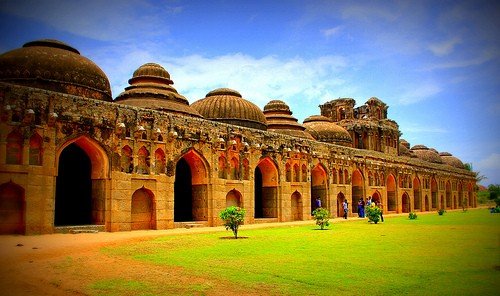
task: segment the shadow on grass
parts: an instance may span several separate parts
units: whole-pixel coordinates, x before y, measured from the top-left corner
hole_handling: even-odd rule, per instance
[[[219,239],[237,239],[233,236],[226,236],[224,237],[219,237]],[[237,240],[238,239],[248,239],[249,237],[242,236],[238,236]]]

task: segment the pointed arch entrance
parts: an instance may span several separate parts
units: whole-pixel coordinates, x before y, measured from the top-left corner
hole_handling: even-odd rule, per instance
[[[409,195],[405,192],[402,196],[402,212],[405,213],[409,213],[411,209],[410,208],[410,199]]]
[[[194,150],[190,150],[179,159],[176,165],[174,187],[174,222],[203,221],[208,221],[208,170],[205,159]]]
[[[416,176],[413,181],[413,187],[414,199],[414,203],[413,208],[416,210],[421,210],[422,201],[421,198],[421,194],[420,181]]]
[[[61,146],[58,155],[54,220],[54,226],[85,225],[101,225],[105,223],[105,199],[106,181],[109,168],[109,163],[107,155],[103,149],[94,141],[84,136],[81,136],[73,140],[67,142]]]
[[[358,212],[357,206],[353,206],[357,205],[359,200],[364,196],[364,186],[363,188],[364,179],[360,171],[359,170],[355,170],[352,175],[352,200],[351,202],[353,214]]]
[[[240,192],[238,190],[234,189],[230,191],[229,191],[226,196],[226,207],[234,206],[239,207],[241,207],[241,200],[242,196]]]
[[[431,205],[432,209],[437,209],[438,205],[438,196],[437,183],[435,179],[436,178],[432,178],[431,183]]]
[[[25,234],[25,196],[24,189],[20,186],[12,182],[8,182],[0,185],[0,234]]]
[[[451,189],[451,185],[450,181],[447,181],[445,187],[445,195],[446,197],[445,206],[447,209],[451,209],[452,207],[452,202]],[[444,209],[444,206],[443,207]]]
[[[154,195],[152,191],[143,187],[134,192],[132,196],[131,205],[131,230],[143,230],[156,229],[156,208],[155,204]]]
[[[301,194],[297,191],[295,191],[291,196],[291,217],[292,221],[299,221],[303,220],[303,207],[302,198]]]
[[[254,187],[254,218],[276,218],[278,214],[277,196],[278,188],[278,172],[277,167],[269,157],[266,157],[259,162],[255,170]]]
[[[329,209],[327,190],[327,175],[326,170],[322,164],[317,164],[311,171],[311,212],[316,209],[316,199],[319,197],[321,201],[321,207]]]
[[[394,175],[390,174],[389,176],[388,174],[386,185],[387,183],[387,210],[390,211],[397,211],[396,192],[396,183]]]
[[[341,192],[337,194],[337,217],[343,217],[344,213],[343,207],[343,203],[345,199],[345,195]]]

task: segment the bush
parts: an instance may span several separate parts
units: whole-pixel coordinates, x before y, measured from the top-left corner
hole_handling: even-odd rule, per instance
[[[417,219],[417,214],[414,212],[410,212],[409,215],[409,219],[412,220]]]
[[[374,203],[373,202],[369,205],[371,206],[366,207],[366,214],[368,218],[369,222],[371,221],[377,224],[380,219],[381,212],[382,212],[380,208]]]
[[[219,213],[219,217],[224,221],[224,225],[226,229],[227,230],[231,229],[233,232],[235,239],[239,238],[238,237],[238,229],[241,224],[243,224],[244,220],[245,213],[245,209],[233,206],[230,206],[225,209]]]
[[[443,215],[446,211],[446,210],[442,208],[443,209],[439,209],[438,212],[439,215]]]
[[[490,209],[490,213],[500,213],[500,206],[495,206],[497,207],[493,207]]]
[[[330,225],[329,218],[330,218],[330,214],[328,210],[324,208],[316,208],[312,213],[313,216],[316,221],[316,225],[320,226],[321,230],[322,230]]]

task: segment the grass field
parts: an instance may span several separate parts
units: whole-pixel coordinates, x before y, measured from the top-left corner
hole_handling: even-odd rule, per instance
[[[440,217],[437,213],[421,214],[415,221],[403,216],[387,218],[385,223],[375,225],[363,220],[344,223],[335,223],[326,230],[321,231],[311,222],[311,226],[300,226],[247,230],[242,226],[239,232],[243,239],[226,239],[232,233],[189,234],[163,237],[138,243],[103,249],[108,256],[125,257],[150,263],[152,269],[156,266],[171,266],[189,274],[227,281],[250,291],[260,291],[264,294],[299,295],[499,295],[500,287],[500,214],[491,214],[485,209],[449,212]],[[119,279],[94,283],[90,288],[94,294],[105,294],[110,285],[119,285],[122,292],[133,294],[161,294],[172,289],[139,278],[132,281]],[[187,294],[203,294],[205,287],[199,283],[193,283],[194,287],[187,287]]]

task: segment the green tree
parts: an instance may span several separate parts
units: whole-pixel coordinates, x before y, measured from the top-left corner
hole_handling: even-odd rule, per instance
[[[476,181],[477,182],[475,183],[481,183],[480,182],[487,179],[487,177],[483,175],[480,174],[480,172],[477,172],[473,170],[473,168],[472,163],[465,163],[464,165],[464,169],[473,173],[474,173]],[[477,192],[478,188],[477,184],[476,185],[476,190]]]
[[[230,206],[225,209],[219,213],[219,217],[224,221],[224,225],[226,229],[227,230],[231,229],[233,232],[235,239],[239,238],[238,237],[238,230],[240,225],[243,224],[246,210],[235,206]]]
[[[489,195],[489,199],[495,201],[496,205],[499,206],[500,206],[500,185],[498,184],[490,184],[488,187]]]
[[[316,225],[320,226],[321,230],[322,230],[330,225],[329,218],[330,218],[330,214],[328,210],[324,208],[316,208],[312,213],[313,216],[316,221]]]

